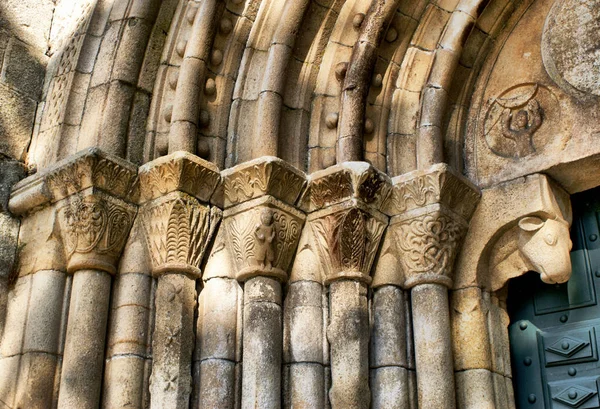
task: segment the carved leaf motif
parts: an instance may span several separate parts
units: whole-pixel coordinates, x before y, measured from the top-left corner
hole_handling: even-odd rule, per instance
[[[104,158],[97,159],[93,158],[92,173],[98,182],[106,186],[110,186],[116,192],[122,195],[126,194],[132,190],[132,186],[135,176],[131,171],[119,165]]]
[[[255,243],[253,232],[256,218],[256,213],[255,211],[252,217],[233,218],[229,219],[228,227],[230,232],[229,237],[230,237],[233,251],[238,266],[248,266],[251,259],[254,259],[255,253],[254,251]]]
[[[450,274],[456,251],[464,230],[460,225],[448,216],[428,214],[408,221],[397,229],[397,241],[403,253],[402,259],[411,273],[434,273],[446,276]]]
[[[366,223],[366,245],[365,256],[363,262],[362,271],[366,272],[370,272],[371,267],[378,249],[380,240],[383,234],[385,228],[385,224],[379,221],[373,217],[368,217]]]
[[[385,182],[377,173],[373,172],[368,172],[362,176],[359,182],[359,188],[358,188],[360,197],[367,203],[371,203],[377,200],[383,194],[385,194],[382,189]]]
[[[210,220],[206,206],[200,204],[194,199],[187,197],[179,198],[144,209],[143,213],[145,230],[154,266],[159,267],[166,263],[185,264],[195,267],[199,267],[205,247],[209,239],[210,225]]]
[[[433,199],[438,195],[438,188],[433,175],[429,174],[430,175],[424,175],[410,180],[397,187],[397,191],[392,196],[392,203],[396,211],[403,212],[407,210],[411,202],[413,203],[415,207],[421,207],[427,204],[428,200]]]
[[[339,253],[339,231],[341,227],[340,219],[343,215],[343,213],[337,213],[312,221],[311,227],[315,236],[315,241],[326,275],[332,274],[335,267],[340,266]]]
[[[366,242],[365,221],[365,216],[363,212],[355,208],[346,213],[342,221],[342,226],[340,230],[341,253],[340,257],[343,269],[349,271],[360,270],[364,259]]]
[[[225,179],[224,188],[225,194],[228,200],[233,203],[240,202],[254,197],[256,190],[262,191],[266,191],[267,187],[267,181],[268,177],[267,172],[270,172],[270,166],[264,166],[254,165],[254,166],[234,174]]]
[[[186,207],[181,200],[177,200],[172,209],[169,219],[167,233],[167,263],[185,263],[187,260],[187,255],[189,250],[190,236],[190,228],[188,218],[190,216],[187,211]]]
[[[340,172],[314,181],[312,183],[310,192],[312,204],[317,208],[321,208],[338,200],[341,198],[349,196],[352,194],[352,187],[350,177],[345,173]]]

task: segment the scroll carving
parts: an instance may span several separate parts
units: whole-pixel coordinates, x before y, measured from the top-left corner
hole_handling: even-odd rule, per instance
[[[426,276],[428,280],[438,280],[450,286],[451,280],[451,273],[457,251],[466,229],[465,225],[442,213],[437,212],[430,214],[426,214],[407,221],[400,224],[394,229],[400,251],[400,258],[408,278],[405,286],[411,287],[422,280]]]

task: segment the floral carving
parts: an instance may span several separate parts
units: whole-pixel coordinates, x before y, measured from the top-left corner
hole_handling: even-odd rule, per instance
[[[311,204],[317,209],[325,207],[327,205],[335,203],[343,198],[351,196],[353,192],[352,187],[352,182],[350,176],[347,172],[339,172],[327,177],[317,179],[311,182],[310,193]]]
[[[421,207],[434,200],[439,196],[439,185],[436,183],[435,174],[426,174],[414,178],[395,186],[392,195],[390,195],[390,204],[393,206],[394,212],[401,213],[409,209],[416,207]]]
[[[154,203],[145,206],[142,211],[143,222],[152,260],[154,273],[159,273],[169,271],[181,271],[196,275],[200,274],[199,267],[206,247],[220,217],[218,214],[219,210],[201,204],[194,198],[184,193],[175,192]]]
[[[200,199],[207,202],[218,184],[220,177],[218,171],[207,163],[201,163],[199,159],[188,154],[184,155],[178,153],[166,158],[161,158],[156,161],[146,165],[140,170],[140,179],[142,200],[146,201],[154,199],[176,190],[180,190]]]
[[[107,157],[97,149],[90,149],[66,164],[51,172],[47,178],[48,186],[56,201],[81,191],[91,186],[97,186],[117,197],[130,201],[132,196],[135,192],[137,177],[135,169],[124,166],[116,161]]]
[[[294,204],[302,190],[305,180],[301,173],[280,161],[276,161],[272,159],[262,160],[262,162],[245,164],[224,173],[224,188],[225,202],[227,206],[235,205],[265,194],[271,195],[289,204]]]
[[[386,223],[363,210],[356,208],[336,212],[312,221],[311,226],[316,237],[316,241],[321,261],[325,269],[327,282],[339,278],[352,276],[353,278],[370,281],[370,270],[382,236]]]
[[[458,247],[466,230],[463,225],[447,215],[438,212],[434,212],[413,218],[395,226],[395,232],[400,253],[400,258],[405,268],[405,272],[408,277],[421,274],[426,274],[450,278],[451,272]]]
[[[224,185],[225,196],[228,201],[232,203],[239,203],[252,198],[255,196],[257,191],[264,192],[267,190],[267,167],[264,166],[255,165],[251,167],[225,178]]]

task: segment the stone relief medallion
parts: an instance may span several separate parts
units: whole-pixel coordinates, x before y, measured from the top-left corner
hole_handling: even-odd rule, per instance
[[[547,87],[536,83],[526,83],[514,86],[506,90],[496,97],[491,99],[484,121],[484,135],[486,143],[493,153],[501,157],[518,159],[542,153],[548,147],[558,142],[561,150],[569,139],[568,135],[560,131],[560,107],[558,99]]]
[[[542,39],[542,55],[545,68],[549,75],[563,90],[580,99],[587,99],[600,96],[600,0],[558,0],[551,9],[546,19]]]

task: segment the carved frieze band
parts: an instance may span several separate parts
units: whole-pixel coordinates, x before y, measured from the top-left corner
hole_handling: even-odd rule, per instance
[[[227,208],[264,195],[269,195],[289,205],[294,205],[302,192],[305,184],[305,174],[280,159],[273,157],[262,157],[255,160],[241,164],[223,172],[223,191],[224,207]]]
[[[213,164],[186,152],[177,152],[170,155],[162,157],[141,167],[139,172],[140,188],[140,199],[142,203],[165,195],[174,191],[182,191],[207,203],[220,182],[220,175],[217,167]]]
[[[308,187],[301,200],[301,207],[308,212],[316,211],[349,199],[356,199],[363,203],[369,204],[374,208],[379,209],[389,194],[391,184],[389,178],[384,174],[378,171],[366,162],[349,162],[337,165],[324,170],[316,172],[310,176],[310,181]]]

